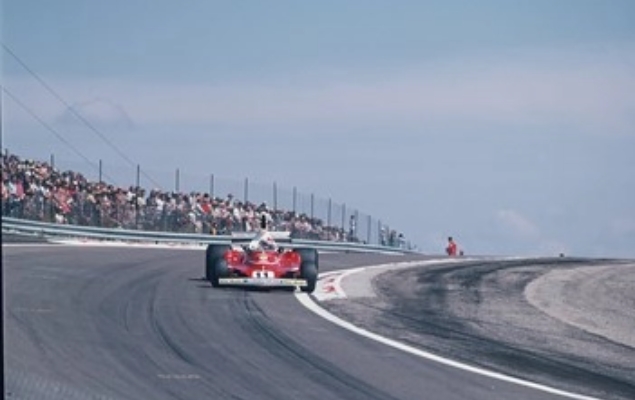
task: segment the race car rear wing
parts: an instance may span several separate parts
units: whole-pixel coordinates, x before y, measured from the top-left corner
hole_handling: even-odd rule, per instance
[[[253,240],[258,236],[258,232],[240,232],[236,233],[231,233],[231,240],[232,244],[246,244]],[[290,244],[292,241],[291,232],[287,231],[269,231],[275,242],[279,244]]]
[[[260,231],[252,232],[232,233],[231,238],[232,244],[236,244],[240,245],[247,244],[251,241],[255,239],[260,235],[266,232],[271,236],[276,243],[281,244],[291,244],[291,232],[287,231],[268,231],[268,221],[266,215],[262,214],[260,218]]]

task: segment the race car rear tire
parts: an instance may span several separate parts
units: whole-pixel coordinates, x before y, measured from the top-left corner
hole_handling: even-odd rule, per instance
[[[315,290],[318,274],[318,269],[316,264],[312,262],[308,261],[301,264],[301,278],[307,280],[307,285],[300,288],[302,292],[311,293]]]
[[[210,281],[213,287],[219,287],[219,278],[229,277],[229,271],[226,259],[220,259],[216,261],[214,266],[212,279]]]
[[[225,253],[232,248],[228,245],[209,244],[207,248],[206,253],[206,259],[205,278],[210,282],[213,287],[219,287],[218,277],[227,276],[228,273],[227,264],[224,258]]]
[[[317,269],[319,262],[318,251],[312,248],[298,248],[294,250],[294,251],[300,255],[302,264],[303,263],[308,262],[313,263],[316,267]]]
[[[303,292],[312,293],[315,289],[318,274],[319,264],[319,259],[317,250],[310,248],[298,248],[293,250],[299,254],[301,259],[300,272],[301,278],[307,280],[307,286],[300,287]]]

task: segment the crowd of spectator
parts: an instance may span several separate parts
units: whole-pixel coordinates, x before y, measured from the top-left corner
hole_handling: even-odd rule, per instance
[[[66,224],[188,233],[229,234],[235,232],[248,232],[257,229],[261,215],[265,215],[274,230],[291,231],[292,237],[336,241],[357,241],[355,220],[351,217],[349,230],[325,225],[322,220],[294,212],[269,208],[266,203],[257,204],[236,199],[230,194],[223,198],[200,192],[182,193],[172,192],[155,189],[148,192],[144,188],[132,186],[125,188],[102,182],[91,181],[81,174],[73,171],[61,171],[46,162],[21,159],[15,155],[6,153],[2,156],[2,212],[5,216]],[[401,246],[403,237],[394,231],[387,232],[383,229],[380,233],[380,242],[385,245]]]

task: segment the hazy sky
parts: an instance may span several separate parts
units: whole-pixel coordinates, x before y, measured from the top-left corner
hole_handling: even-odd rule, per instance
[[[159,1],[3,0],[2,5],[2,42],[104,135],[166,188],[173,188],[174,169],[183,170],[182,189],[207,189],[210,174],[238,181],[246,177],[269,188],[272,183],[337,201],[379,218],[399,230],[426,252],[441,252],[447,235],[453,235],[468,254],[568,254],[635,257],[635,2],[614,0],[450,1]],[[104,159],[107,173],[121,185],[134,182],[134,168],[81,123],[6,51],[2,50],[2,85],[91,160]],[[47,158],[54,152],[58,164],[94,174],[93,169],[5,94],[3,101],[4,146],[25,157]],[[240,185],[219,182],[218,191],[242,192]]]

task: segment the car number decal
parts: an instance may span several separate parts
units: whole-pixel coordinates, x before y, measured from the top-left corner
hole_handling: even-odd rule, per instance
[[[275,275],[273,271],[258,270],[259,271],[253,271],[252,276],[253,278],[264,279],[270,279],[275,277]]]

